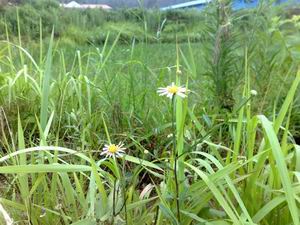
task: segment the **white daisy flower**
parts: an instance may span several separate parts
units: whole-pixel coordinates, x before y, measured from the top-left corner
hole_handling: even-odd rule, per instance
[[[189,90],[183,87],[175,85],[174,82],[171,85],[164,88],[158,88],[157,94],[158,92],[160,96],[166,96],[171,99],[172,99],[174,95],[178,95],[178,96],[183,98],[187,97],[186,93],[187,94]]]
[[[124,145],[124,144],[120,142],[118,145],[114,144],[111,144],[107,145],[107,143],[103,149],[103,153],[102,151],[101,155],[106,155],[106,157],[111,157],[113,156],[118,157],[122,157],[125,153],[125,151],[123,150],[127,149],[123,147]]]

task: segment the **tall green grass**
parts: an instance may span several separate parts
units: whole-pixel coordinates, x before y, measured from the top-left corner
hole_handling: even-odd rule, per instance
[[[110,43],[111,33],[107,33],[104,44],[96,47],[60,45],[54,34],[41,33],[38,45],[22,41],[22,26],[18,26],[19,34],[17,44],[12,41],[7,29],[5,41],[1,41],[0,62],[0,130],[1,134],[0,143],[1,204],[4,210],[3,216],[8,216],[20,224],[86,224],[181,224],[185,225],[200,224],[212,225],[225,224],[245,225],[264,224],[280,225],[299,224],[299,146],[295,134],[300,74],[298,67],[297,49],[295,33],[299,33],[297,20],[275,20],[273,9],[267,12],[258,9],[254,17],[249,17],[248,11],[229,14],[227,19],[233,21],[230,39],[209,39],[225,24],[218,24],[218,16],[213,8],[205,12],[210,19],[204,26],[207,35],[200,43],[139,43],[121,44],[121,31]],[[182,99],[177,96],[171,100],[157,95],[156,88],[168,86],[172,81],[191,90],[187,98]],[[114,160],[100,156],[104,144],[124,142],[127,149],[125,157]],[[225,96],[230,96],[230,105],[218,103],[228,100]],[[279,24],[290,25],[283,29]],[[145,33],[148,28],[145,23]],[[213,64],[215,58],[218,63]]]

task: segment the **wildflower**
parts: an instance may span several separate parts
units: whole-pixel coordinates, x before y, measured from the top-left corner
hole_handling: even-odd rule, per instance
[[[250,93],[252,96],[256,96],[257,95],[257,91],[255,90],[251,90]]]
[[[171,99],[172,99],[174,95],[177,95],[183,98],[187,97],[187,95],[186,95],[189,90],[183,87],[175,85],[174,82],[171,85],[164,88],[159,88],[157,92],[161,96],[167,95],[166,96]]]
[[[148,150],[144,150],[144,154],[149,154],[149,151]]]
[[[173,134],[171,133],[167,135],[167,138],[169,138],[173,137]]]
[[[123,150],[127,149],[122,147],[125,145],[120,142],[118,145],[114,144],[105,145],[104,149],[103,147],[103,153],[102,151],[101,155],[106,155],[106,157],[113,157],[111,156],[122,157],[125,153],[125,151]]]

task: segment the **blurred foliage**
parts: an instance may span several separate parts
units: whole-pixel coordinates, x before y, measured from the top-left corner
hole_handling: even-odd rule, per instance
[[[99,9],[90,9],[86,10],[78,9],[67,9],[61,8],[56,0],[27,0],[17,7],[9,5],[3,7],[0,13],[1,20],[0,31],[3,39],[5,34],[5,24],[7,24],[7,28],[10,35],[14,37],[18,37],[17,14],[19,14],[20,24],[20,32],[23,38],[27,40],[35,40],[39,38],[40,34],[40,19],[42,24],[42,30],[45,37],[51,32],[53,26],[55,29],[55,38],[68,38],[79,44],[87,43],[91,44],[104,43],[107,32],[112,32],[111,39],[113,41],[118,33],[122,32],[122,40],[127,43],[131,42],[133,38],[137,40],[146,40],[152,42],[157,42],[157,33],[163,32],[162,41],[165,42],[175,41],[174,33],[180,35],[179,41],[186,42],[189,36],[187,31],[201,31],[207,15],[194,10],[182,11],[183,10],[171,11],[147,10],[140,8],[125,9],[106,11]],[[79,37],[73,34],[76,30],[80,31]],[[194,33],[190,36],[195,37]]]

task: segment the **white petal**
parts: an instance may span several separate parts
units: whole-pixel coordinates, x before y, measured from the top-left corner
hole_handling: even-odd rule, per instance
[[[157,92],[158,90],[158,92],[165,91],[168,89],[166,88],[158,88]]]
[[[122,157],[124,155],[118,152],[117,154],[116,152],[116,157]]]
[[[100,153],[100,155],[104,155],[107,154],[107,151],[104,151]]]
[[[168,98],[172,99],[173,95],[172,93],[168,93],[167,96]]]
[[[165,92],[158,95],[161,96],[168,95],[170,93],[167,92]]]
[[[186,88],[182,87],[180,87],[179,90],[179,92],[186,92],[188,90]]]
[[[168,92],[167,90],[158,90],[157,93],[161,93]]]
[[[177,95],[183,98],[187,97],[185,94],[178,92]]]

